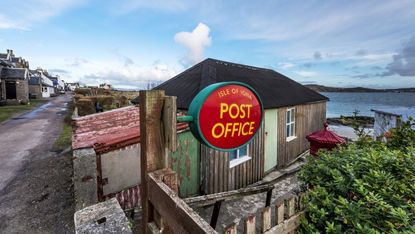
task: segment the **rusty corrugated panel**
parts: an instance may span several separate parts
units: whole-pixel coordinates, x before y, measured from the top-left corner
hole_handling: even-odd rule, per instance
[[[75,149],[94,147],[97,153],[103,153],[107,152],[140,142],[139,108],[134,106],[130,106],[109,111],[81,117],[73,120],[73,125],[72,148]],[[177,123],[177,130],[183,130],[188,127],[188,123]]]
[[[139,185],[132,187],[121,191],[116,193],[114,193],[107,195],[103,198],[104,201],[112,198],[115,197],[118,201],[123,210],[126,210],[131,209],[135,207],[140,207],[141,203],[140,196],[140,192]]]
[[[72,148],[75,149],[92,147],[97,144],[109,145],[110,142],[118,142],[121,140],[130,139],[134,136],[138,136],[140,131],[139,124],[139,108],[135,107],[125,107],[109,111],[86,116],[74,119],[73,129]]]

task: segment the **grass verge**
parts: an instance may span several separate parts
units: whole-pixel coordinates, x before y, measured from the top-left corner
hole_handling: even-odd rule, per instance
[[[26,111],[30,110],[47,102],[48,102],[48,100],[38,99],[33,99],[35,100],[31,100],[29,104],[25,105],[12,105],[0,106],[0,123],[13,117]]]
[[[71,102],[68,102],[67,108],[64,119],[63,120],[63,129],[60,134],[56,141],[54,143],[52,147],[53,151],[62,151],[71,146],[72,134],[72,114],[74,110],[74,105],[73,101],[69,101]]]
[[[56,151],[62,151],[71,146],[72,128],[72,127],[70,124],[66,123],[64,123],[63,129],[61,133],[54,143],[53,146],[53,150]]]

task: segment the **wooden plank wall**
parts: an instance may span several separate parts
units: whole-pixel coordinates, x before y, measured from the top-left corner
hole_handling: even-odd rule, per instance
[[[309,143],[305,137],[309,134],[315,131],[323,128],[323,125],[326,119],[326,102],[319,102],[315,103],[295,106],[295,133],[297,138],[288,142],[286,140],[286,112],[289,107],[279,108],[278,111],[278,149],[277,168],[283,168],[295,159],[300,154],[310,148]]]
[[[249,154],[252,158],[250,160],[232,168],[229,168],[229,153],[215,150],[208,147],[202,144],[201,147],[201,176],[202,192],[209,194],[232,190],[241,188],[258,181],[263,178],[264,172],[264,123],[263,122],[254,140],[251,141],[249,145]]]

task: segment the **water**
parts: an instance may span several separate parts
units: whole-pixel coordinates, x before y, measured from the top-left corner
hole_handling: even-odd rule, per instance
[[[374,112],[371,111],[371,109],[381,109],[399,107],[408,107],[415,106],[415,92],[399,93],[390,92],[374,93],[347,93],[325,92],[321,92],[322,95],[324,95],[330,99],[327,105],[327,117],[338,117],[341,115],[352,115],[354,110],[359,110],[359,115],[366,116],[374,116]]]

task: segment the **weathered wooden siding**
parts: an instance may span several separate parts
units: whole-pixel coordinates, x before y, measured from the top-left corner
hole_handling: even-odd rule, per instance
[[[250,160],[232,168],[229,168],[229,153],[215,150],[201,144],[201,181],[203,193],[209,194],[232,190],[244,187],[260,180],[264,174],[264,122],[259,130],[254,140],[251,141],[249,145],[249,154],[252,158]]]
[[[291,162],[300,154],[309,148],[309,143],[305,137],[312,132],[323,128],[323,125],[326,118],[326,102],[319,102],[315,103],[295,106],[295,132],[296,138],[288,142],[286,140],[286,112],[289,107],[279,108],[278,111],[278,124],[279,128],[278,133],[278,163],[277,161],[278,168],[282,168]]]
[[[183,131],[185,132],[178,133],[177,140],[178,143],[176,151],[171,153],[168,162],[171,169],[177,172],[179,181],[179,195],[183,198],[192,196],[199,195],[200,171],[200,157],[199,153],[200,149],[200,143],[193,136],[190,131]]]

